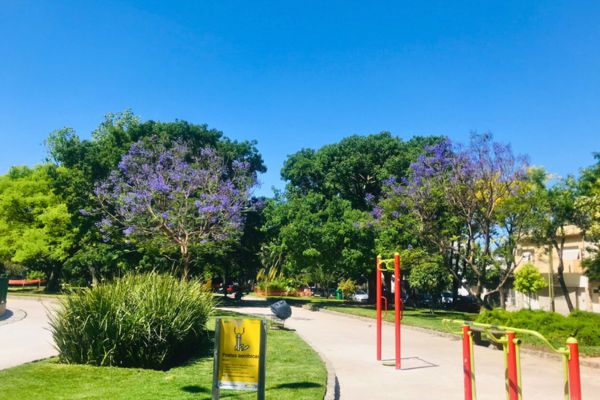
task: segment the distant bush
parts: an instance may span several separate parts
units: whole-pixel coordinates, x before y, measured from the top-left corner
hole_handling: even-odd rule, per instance
[[[31,270],[27,272],[26,278],[29,280],[43,280],[46,278],[46,274],[44,272],[35,270]]]
[[[342,291],[344,298],[348,299],[349,298],[351,297],[353,293],[357,290],[357,285],[355,281],[349,278],[347,279],[342,281],[338,284],[338,288]]]
[[[61,308],[51,319],[51,329],[62,362],[110,366],[165,369],[199,351],[206,336],[206,322],[213,308],[212,295],[198,281],[186,281],[167,275],[151,274],[130,275],[107,284],[101,284],[93,288],[74,293],[61,300]]]
[[[556,346],[564,346],[567,338],[572,336],[577,338],[580,345],[585,346],[600,346],[600,315],[598,314],[580,311],[573,312],[567,317],[557,313],[542,311],[522,310],[515,312],[510,312],[500,309],[496,309],[489,311],[484,311],[477,317],[476,322],[513,327],[538,331],[547,338]]]

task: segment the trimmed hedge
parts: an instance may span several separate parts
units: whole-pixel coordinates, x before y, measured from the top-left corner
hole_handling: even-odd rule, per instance
[[[600,314],[581,311],[576,311],[567,316],[556,313],[536,310],[522,310],[514,312],[510,312],[500,309],[495,309],[490,311],[484,311],[477,317],[476,322],[513,327],[538,331],[547,338],[553,345],[563,347],[565,344],[566,339],[571,336],[576,337],[581,346],[600,346]]]
[[[123,278],[69,295],[61,301],[61,308],[50,318],[51,330],[62,362],[108,366],[166,369],[202,350],[202,346],[207,344],[206,322],[213,309],[212,294],[198,281],[186,281],[167,275],[151,274],[129,275]]]

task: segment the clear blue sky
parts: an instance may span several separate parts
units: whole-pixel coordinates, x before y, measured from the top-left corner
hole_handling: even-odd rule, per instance
[[[387,130],[406,139],[413,135],[442,134],[459,141],[467,140],[470,130],[491,131],[497,140],[512,143],[515,152],[529,154],[531,163],[565,176],[593,163],[592,151],[600,151],[600,1],[413,1],[409,2],[295,1],[43,1],[3,0],[0,9],[0,174],[17,164],[36,164],[44,159],[43,140],[51,130],[69,125],[85,138],[106,113],[130,108],[143,119],[168,120],[180,119],[208,124],[235,139],[255,139],[268,167],[259,193],[269,194],[271,185],[282,186],[278,173],[287,155],[305,147],[319,147],[352,134],[367,134]]]

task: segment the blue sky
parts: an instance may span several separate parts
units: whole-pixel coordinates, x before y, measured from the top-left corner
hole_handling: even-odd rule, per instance
[[[143,119],[166,120],[179,119],[208,124],[234,139],[255,139],[269,169],[258,194],[271,194],[270,186],[283,187],[278,174],[286,156],[304,147],[316,148],[352,134],[367,134],[387,130],[406,139],[414,135],[446,135],[457,141],[465,141],[472,130],[493,132],[496,140],[511,143],[516,153],[529,154],[531,163],[565,176],[593,163],[592,152],[600,150],[600,1],[396,1],[392,2],[314,1],[45,1],[3,0],[0,9],[0,174],[11,166],[41,162],[46,154],[42,142],[50,131],[69,125],[85,138],[107,113],[130,108]]]

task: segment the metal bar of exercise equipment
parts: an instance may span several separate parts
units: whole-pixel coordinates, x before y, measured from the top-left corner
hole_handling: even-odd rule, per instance
[[[564,370],[564,400],[582,400],[579,364],[578,342],[574,337],[567,338],[566,347],[556,348],[539,332],[531,330],[492,325],[460,320],[453,320],[443,319],[444,323],[450,332],[462,335],[463,364],[464,400],[476,400],[476,392],[473,341],[473,331],[480,332],[493,342],[502,345],[503,349],[505,369],[505,387],[508,400],[522,400],[520,353],[521,340],[517,338],[517,334],[533,336],[540,340],[554,352],[562,355]],[[454,331],[448,326],[451,324],[461,325],[463,329],[459,332]]]
[[[401,297],[401,289],[400,276],[401,272],[400,257],[399,253],[395,253],[393,259],[382,259],[380,255],[376,258],[376,318],[376,327],[377,359],[379,362],[382,358],[382,300],[383,296],[382,289],[382,273],[394,271],[394,289],[395,327],[395,369],[401,369],[401,320],[402,316],[401,307],[402,302]],[[386,304],[386,317],[387,315],[387,299],[384,299]]]

